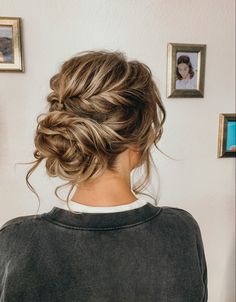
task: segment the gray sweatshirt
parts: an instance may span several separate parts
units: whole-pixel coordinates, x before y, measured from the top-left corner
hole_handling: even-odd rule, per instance
[[[129,210],[106,213],[84,213],[80,215],[59,207],[55,207],[47,213],[17,217],[6,222],[0,229],[0,302],[123,302],[204,302],[208,300],[207,279],[207,267],[199,224],[190,213],[180,208],[164,206],[156,207],[149,202],[141,206]]]

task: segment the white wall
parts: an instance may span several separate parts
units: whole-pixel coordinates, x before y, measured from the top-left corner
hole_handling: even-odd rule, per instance
[[[218,119],[219,113],[229,113],[234,111],[235,55],[235,5],[233,0],[168,0],[40,0],[0,0],[1,16],[14,16],[23,18],[23,36],[26,73],[0,73],[1,142],[0,159],[2,176],[1,181],[1,209],[0,220],[1,224],[13,217],[35,213],[38,206],[37,199],[26,187],[24,178],[28,167],[21,165],[14,167],[15,163],[33,160],[33,135],[36,124],[36,116],[46,107],[46,96],[49,91],[49,78],[56,72],[59,65],[69,57],[82,50],[103,48],[123,51],[131,58],[139,59],[149,65],[153,72],[154,78],[160,90],[167,113],[167,119],[162,140],[159,145],[164,152],[178,160],[170,160],[159,152],[155,156],[160,176],[161,194],[160,205],[176,206],[187,210],[198,220],[202,233],[208,266],[209,302],[234,302],[234,239],[235,205],[234,201],[235,159],[231,158],[217,159]],[[183,99],[166,99],[166,65],[167,55],[166,50],[168,42],[207,44],[205,91],[205,98]],[[62,183],[47,177],[44,170],[41,166],[31,180],[41,198],[40,212],[48,211],[59,201],[52,193],[57,183]]]

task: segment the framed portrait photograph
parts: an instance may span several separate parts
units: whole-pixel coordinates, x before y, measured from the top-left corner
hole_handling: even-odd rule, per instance
[[[0,17],[0,71],[6,72],[7,71],[12,71],[23,72],[24,70],[22,47],[21,32],[21,18],[15,17]]]
[[[168,43],[167,48],[167,98],[174,98],[179,97],[183,98],[190,97],[197,97],[201,98],[204,97],[205,66],[206,56],[206,44],[190,44]]]
[[[236,115],[234,112],[233,114],[227,113],[221,113],[219,116],[219,123],[218,142],[217,158],[224,157],[236,157]]]

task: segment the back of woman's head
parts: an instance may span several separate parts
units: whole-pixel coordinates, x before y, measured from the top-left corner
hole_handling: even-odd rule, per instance
[[[152,74],[147,65],[136,60],[128,61],[123,53],[116,51],[104,51],[90,51],[82,52],[63,63],[58,73],[53,76],[50,81],[51,91],[47,98],[49,106],[48,112],[40,114],[37,119],[38,123],[34,139],[36,149],[34,153],[36,160],[34,166],[29,170],[26,179],[31,191],[32,187],[28,181],[29,176],[42,160],[45,159],[47,174],[52,177],[58,177],[67,181],[72,187],[67,198],[74,187],[98,177],[107,169],[115,172],[117,156],[131,146],[135,146],[139,152],[141,164],[145,166],[145,175],[142,184],[132,190],[138,194],[148,181],[150,176],[151,150],[152,146],[157,144],[162,134],[166,113],[157,88],[152,78]]]

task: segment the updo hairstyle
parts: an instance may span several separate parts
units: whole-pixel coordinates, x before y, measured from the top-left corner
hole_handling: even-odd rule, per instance
[[[151,155],[151,149],[154,144],[158,150],[157,143],[162,135],[166,113],[156,85],[153,80],[151,71],[147,65],[136,60],[127,61],[124,53],[116,51],[84,51],[64,62],[60,68],[59,72],[50,79],[51,93],[46,97],[49,107],[48,111],[37,116],[37,128],[35,132],[34,141],[36,149],[34,153],[35,160],[33,165],[26,175],[26,182],[30,189],[38,196],[36,192],[29,182],[29,177],[43,159],[45,160],[46,172],[51,177],[58,177],[68,182],[64,185],[72,185],[66,200],[68,204],[70,194],[74,187],[93,180],[101,175],[107,169],[116,172],[116,159],[119,154],[131,146],[136,146],[140,156],[140,165],[144,164],[145,174],[140,185],[134,185],[133,191],[138,194],[145,186],[149,180],[150,175]],[[62,200],[57,193],[60,186],[55,189],[56,196]]]

